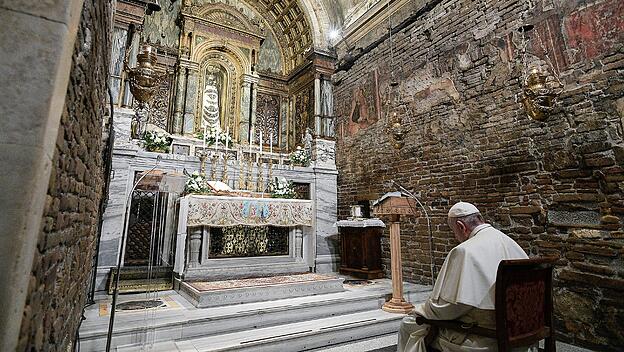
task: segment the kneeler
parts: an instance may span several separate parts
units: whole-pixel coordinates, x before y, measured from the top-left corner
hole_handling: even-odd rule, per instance
[[[504,260],[499,263],[497,274],[495,300],[496,329],[490,329],[464,323],[460,321],[440,320],[432,320],[418,316],[415,321],[419,324],[428,324],[435,328],[445,328],[466,333],[497,339],[498,349],[501,352],[511,351],[512,348],[532,345],[543,339],[545,340],[544,349],[539,349],[548,352],[555,352],[555,333],[553,323],[552,272],[555,258],[532,258],[517,260]]]

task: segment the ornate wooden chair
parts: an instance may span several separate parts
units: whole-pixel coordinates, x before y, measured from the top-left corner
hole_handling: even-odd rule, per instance
[[[545,352],[555,352],[555,333],[553,325],[552,274],[554,258],[534,258],[520,260],[504,260],[498,265],[495,298],[496,330],[489,329],[457,321],[437,320],[430,320],[423,317],[416,317],[417,324],[428,324],[434,327],[449,329],[497,339],[499,352],[510,351],[512,348],[531,345],[543,339],[545,340]]]

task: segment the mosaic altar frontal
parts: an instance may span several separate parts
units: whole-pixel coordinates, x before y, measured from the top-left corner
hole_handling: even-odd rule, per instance
[[[281,226],[285,227],[304,226],[312,226],[312,201],[291,199],[234,197],[190,195],[184,198],[188,198],[188,213],[187,226],[202,226],[219,227],[243,225],[250,226]]]

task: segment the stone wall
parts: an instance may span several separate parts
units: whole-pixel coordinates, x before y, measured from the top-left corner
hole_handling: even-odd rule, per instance
[[[41,229],[32,270],[21,330],[18,351],[65,351],[73,345],[88,290],[99,217],[99,210],[103,181],[102,142],[102,125],[105,118],[108,98],[107,85],[110,49],[110,28],[111,4],[107,1],[85,1],[75,44],[69,83],[57,139]]]
[[[530,255],[556,255],[560,257],[556,270],[556,321],[560,339],[591,348],[616,351],[624,348],[624,305],[621,298],[624,290],[624,99],[624,3],[617,0],[593,1],[443,1],[414,1],[420,8],[391,20],[402,29],[393,34],[392,43],[384,38],[364,47],[351,69],[334,74],[338,140],[337,147],[339,219],[347,218],[350,205],[375,198],[394,189],[386,182],[392,178],[417,194],[431,210],[434,260],[438,271],[447,253],[456,243],[444,220],[449,206],[460,200],[476,203],[487,220],[517,240]],[[558,109],[544,122],[528,119],[521,104],[522,92],[520,82],[525,63],[536,62],[557,72],[565,86]],[[422,216],[404,220],[402,227],[402,259],[405,280],[424,283],[431,282],[427,220]],[[407,130],[405,147],[396,152],[389,143],[386,116],[396,112]],[[389,246],[386,232],[382,248],[386,270],[389,274]],[[535,27],[524,35],[516,29],[527,22]],[[390,85],[391,80],[399,83],[394,90]]]

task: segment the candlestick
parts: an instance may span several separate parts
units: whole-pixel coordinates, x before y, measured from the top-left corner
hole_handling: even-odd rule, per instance
[[[221,181],[226,184],[228,184],[228,157],[227,150],[225,154],[224,153],[223,166],[223,170],[222,177]]]
[[[252,127],[250,134],[249,145],[249,155],[251,159],[252,150],[253,142],[253,140],[254,128]]]
[[[238,189],[243,190],[244,188],[244,171],[243,154],[243,150],[241,146],[239,144],[238,153],[238,159],[239,163],[238,172],[239,172],[238,177]]]
[[[226,146],[225,144],[226,150],[229,148],[229,124],[226,128]]]
[[[259,153],[258,160],[261,164],[262,153],[263,145],[263,132],[261,129],[260,133],[259,138]]]

